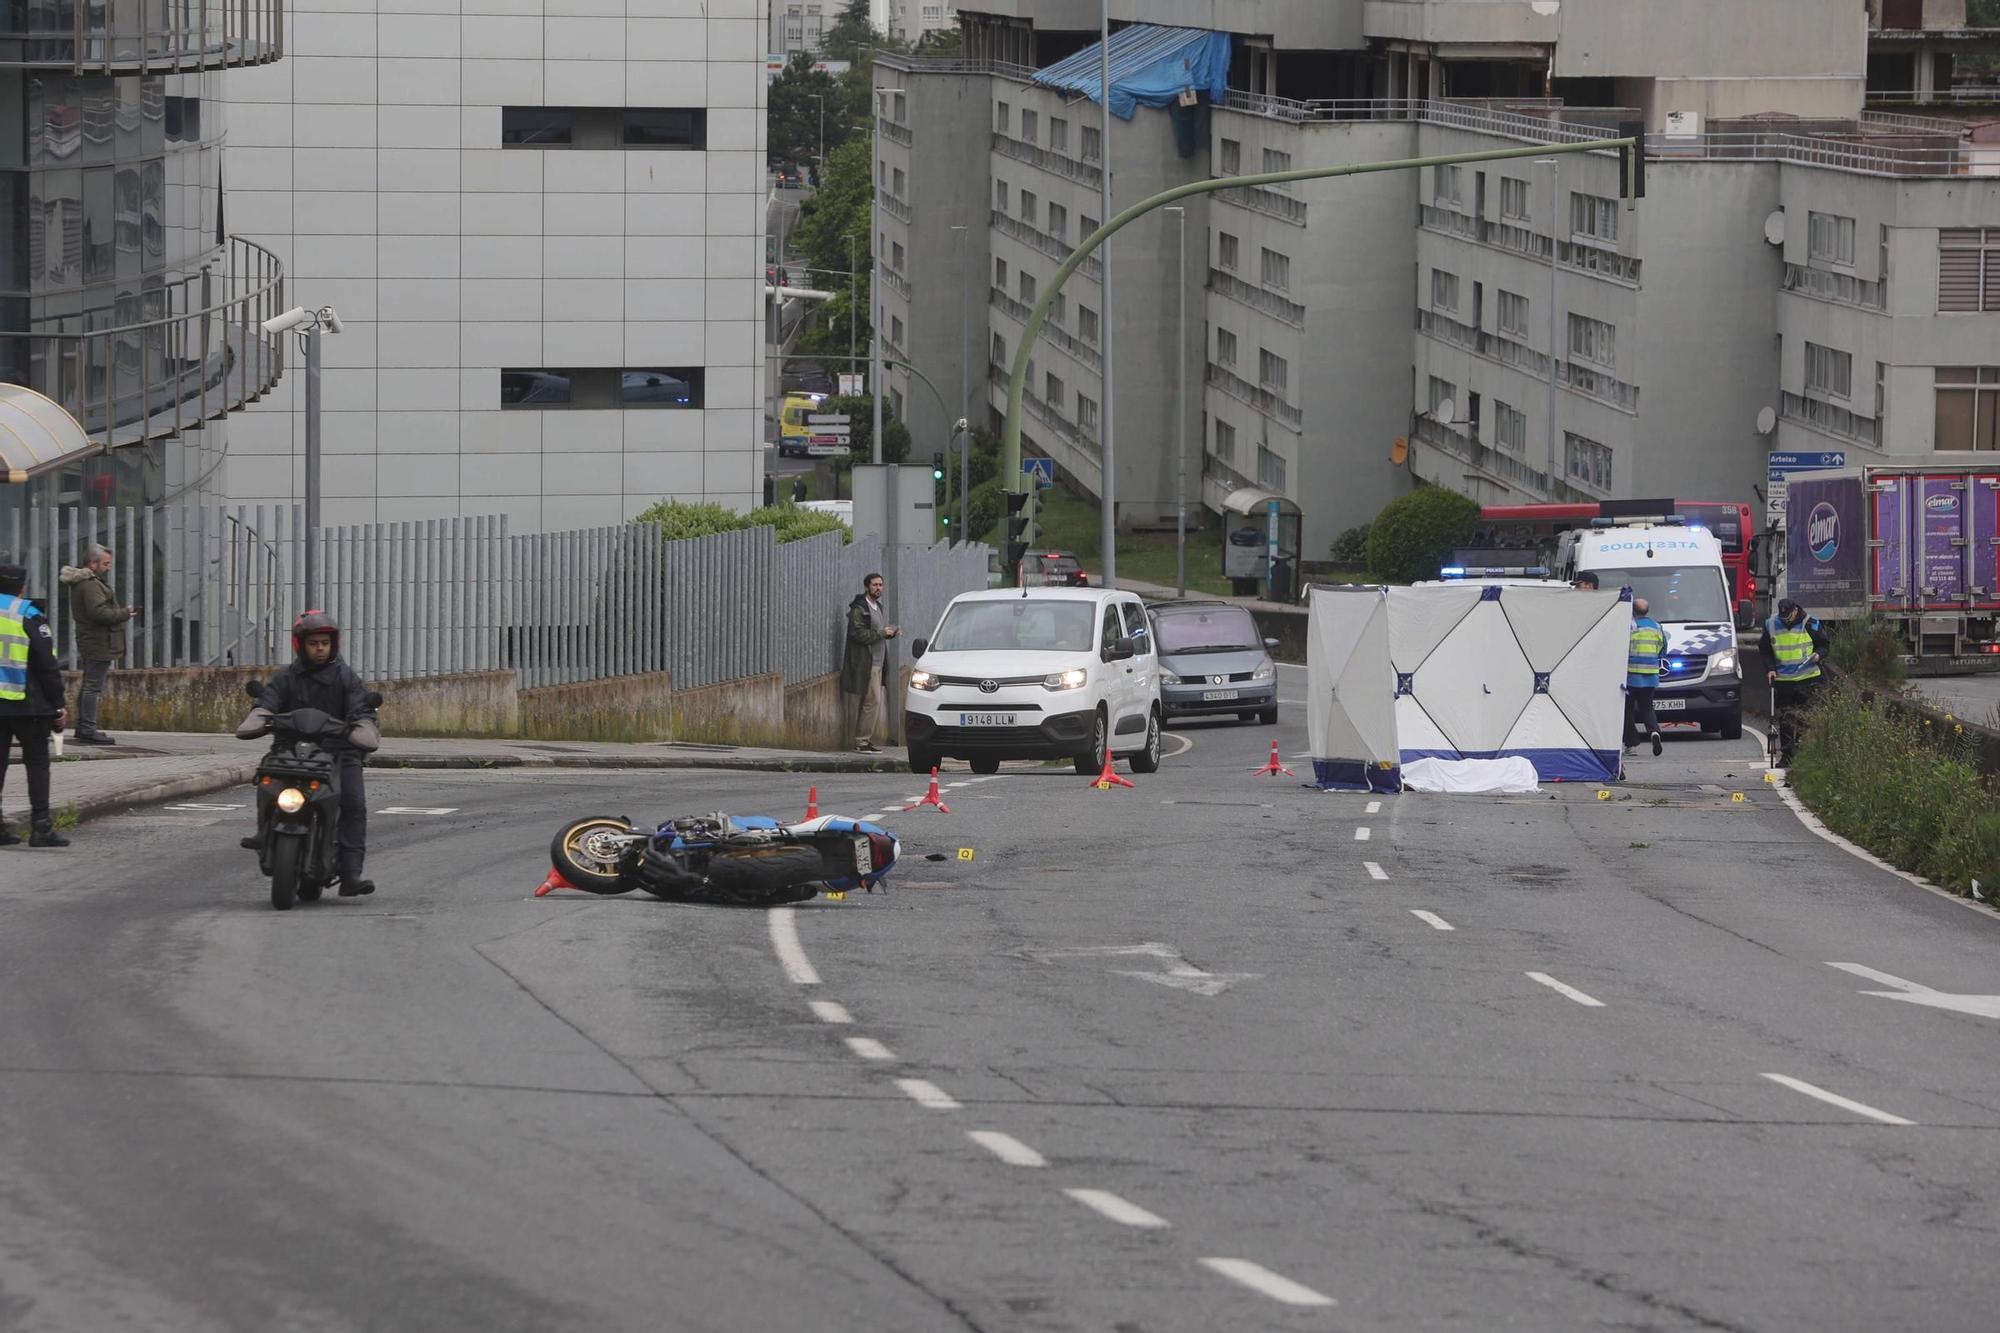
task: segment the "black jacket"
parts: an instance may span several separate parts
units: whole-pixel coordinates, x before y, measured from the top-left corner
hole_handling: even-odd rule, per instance
[[[254,707],[251,720],[258,720],[258,713],[273,714],[305,707],[316,708],[336,720],[345,719],[360,724],[344,737],[326,737],[321,743],[330,752],[357,752],[375,749],[379,743],[379,724],[374,710],[364,707],[363,698],[368,689],[360,676],[337,656],[316,669],[297,659],[269,680]]]
[[[53,717],[65,707],[66,693],[61,673],[54,654],[54,637],[47,618],[31,608],[23,619],[29,642],[26,698],[19,700],[0,699],[0,716],[17,717]]]

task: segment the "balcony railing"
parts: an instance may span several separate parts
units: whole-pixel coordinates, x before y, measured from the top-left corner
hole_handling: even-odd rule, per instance
[[[1854,276],[1804,265],[1787,263],[1781,284],[1784,291],[1819,299],[1876,311],[1886,310],[1886,286],[1883,282],[1862,280]]]
[[[219,259],[200,272],[168,285],[157,299],[165,307],[158,316],[103,329],[69,330],[52,320],[23,331],[0,331],[0,362],[26,366],[22,381],[60,403],[93,437],[111,447],[167,438],[256,400],[276,382],[284,365],[284,335],[266,334],[260,325],[285,309],[283,267],[276,254],[252,242],[232,236]]]
[[[1303,329],[1306,315],[1305,307],[1282,296],[1245,281],[1230,273],[1211,267],[1208,276],[1209,289],[1256,310],[1272,316],[1294,327]]]
[[[913,213],[911,207],[907,202],[888,192],[878,190],[877,201],[883,212],[909,226],[913,221]]]
[[[1044,321],[1037,341],[1056,345],[1090,371],[1101,374],[1102,364],[1099,350],[1070,334],[1066,329],[1050,321]],[[1017,300],[997,287],[991,287],[989,291],[989,303],[1024,326],[1033,312],[1030,306]]]
[[[1879,448],[1881,441],[1881,425],[1879,420],[1867,418],[1831,403],[1784,391],[1781,395],[1781,417],[1819,432]]]
[[[1519,342],[1472,326],[1429,308],[1416,311],[1416,329],[1424,335],[1463,348],[1481,356],[1543,378],[1549,376],[1549,356]],[[1557,363],[1557,381],[1574,392],[1630,413],[1638,412],[1640,389],[1604,372],[1572,362]]]
[[[1563,363],[1560,376],[1563,383],[1576,392],[1626,412],[1636,414],[1639,407],[1639,388],[1621,381],[1607,373],[1571,361]]]
[[[904,275],[885,265],[881,265],[880,270],[884,284],[907,300],[911,298],[911,284]]]
[[[1233,373],[1211,362],[1206,369],[1206,383],[1236,398],[1263,414],[1278,420],[1296,429],[1303,429],[1303,410],[1289,403],[1276,392],[1251,384]]]
[[[162,74],[253,66],[273,62],[284,55],[284,0],[163,0],[159,3],[118,8],[118,31],[107,30],[110,7],[77,0],[63,6],[23,5],[0,10],[0,51],[12,47],[20,53],[7,62],[41,70],[60,69],[75,75]]]
[[[995,132],[990,136],[993,151],[1095,188],[1101,181],[1101,167],[1016,140],[1007,135]]]
[[[1515,484],[1551,500],[1579,502],[1593,498],[1558,479],[1552,486],[1547,473],[1510,454],[1489,447],[1463,432],[1425,416],[1418,416],[1413,432],[1417,439],[1484,471],[1497,479]]]
[[[1067,261],[1074,249],[1058,239],[999,210],[990,210],[991,225],[998,232],[1023,243],[1058,261]],[[1076,271],[1093,281],[1101,281],[1101,261],[1094,255],[1083,260]]]
[[[883,137],[907,147],[913,145],[913,133],[908,127],[878,116],[876,126],[878,133]]]
[[[1231,187],[1212,192],[1215,199],[1267,215],[1296,226],[1305,226],[1308,218],[1308,205],[1303,201],[1268,189]]]
[[[1027,414],[1049,427],[1059,438],[1092,458],[1101,462],[1101,448],[1098,441],[1059,413],[1047,402],[1024,388],[1022,403]],[[989,361],[989,385],[1005,392],[1010,380],[1011,370]]]
[[[1507,222],[1476,218],[1453,210],[1431,205],[1420,205],[1420,223],[1422,228],[1547,263],[1551,241],[1549,235]],[[1557,242],[1558,262],[1569,269],[1631,286],[1639,286],[1644,261],[1598,245],[1572,241]]]

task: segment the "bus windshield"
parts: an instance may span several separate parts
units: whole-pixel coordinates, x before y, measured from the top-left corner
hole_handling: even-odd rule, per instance
[[[1712,566],[1690,566],[1641,568],[1605,568],[1593,570],[1605,591],[1630,587],[1635,597],[1648,599],[1650,617],[1662,622],[1727,622],[1732,619],[1729,597],[1721,571]]]
[[[1734,555],[1744,552],[1745,536],[1740,508],[1734,505],[1715,503],[1678,502],[1677,508],[1691,523],[1705,528],[1717,537],[1724,553]]]

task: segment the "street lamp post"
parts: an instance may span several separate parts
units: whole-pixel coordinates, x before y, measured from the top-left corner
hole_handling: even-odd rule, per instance
[[[818,149],[815,160],[820,174],[823,175],[825,169],[824,156],[824,95],[808,95],[818,103],[819,120]]]
[[[1115,395],[1113,373],[1113,352],[1115,341],[1112,258],[1107,236],[1099,251],[1101,282],[1100,302],[1102,407],[1100,413],[1100,483],[1102,587],[1116,588],[1116,511],[1114,455],[1115,433]],[[1100,0],[1100,226],[1109,224],[1113,217],[1112,198],[1111,144],[1112,140],[1110,32],[1107,0]]]
[[[323,333],[341,334],[344,325],[331,305],[313,311],[300,306],[264,322],[262,328],[272,336],[297,331],[303,345],[306,372],[305,397],[305,540],[303,579],[304,609],[315,609],[319,604],[320,581],[317,545],[321,514],[321,341]]]
[[[960,273],[961,361],[961,397],[959,405],[962,423],[969,421],[969,359],[970,355],[967,293],[968,273],[965,267],[965,246],[969,236],[969,226],[955,223],[950,229],[958,234]],[[960,541],[969,541],[969,430],[962,433],[961,445],[960,508]]]
[[[844,238],[848,243],[849,271],[851,291],[850,295],[848,358],[851,373],[855,358],[855,332],[859,306],[858,299],[858,284],[859,274],[855,261],[854,248],[855,236],[852,232],[844,234]]]
[[[1186,363],[1186,255],[1185,206],[1173,205],[1163,210],[1176,214],[1178,226],[1176,368],[1177,540],[1177,594],[1184,598],[1186,594],[1186,400],[1189,386]]]
[[[1561,205],[1560,184],[1560,157],[1536,159],[1551,166],[1549,293],[1549,369],[1548,373],[1546,442],[1547,454],[1545,479],[1548,500],[1556,500],[1556,452],[1558,405],[1557,361],[1559,353],[1558,277],[1559,269],[1558,258]]]

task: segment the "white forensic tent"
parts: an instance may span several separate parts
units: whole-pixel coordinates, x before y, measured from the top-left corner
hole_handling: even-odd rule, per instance
[[[1395,676],[1396,736],[1402,765],[1419,759],[1474,760],[1525,757],[1542,780],[1614,781],[1619,773],[1624,716],[1624,683],[1631,616],[1628,594],[1579,590],[1554,582],[1544,586],[1457,585],[1390,588],[1388,592],[1389,651]]]
[[[1315,784],[1321,788],[1393,792],[1401,789],[1387,590],[1380,587],[1315,588],[1311,592],[1308,615],[1308,725]]]

